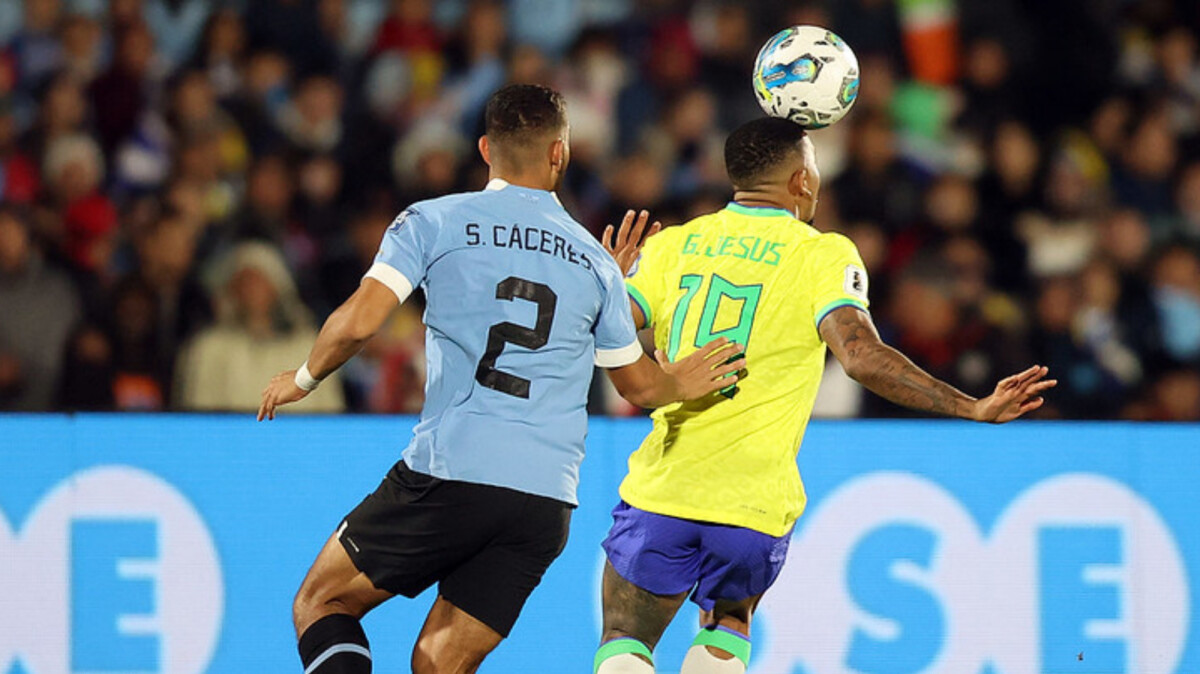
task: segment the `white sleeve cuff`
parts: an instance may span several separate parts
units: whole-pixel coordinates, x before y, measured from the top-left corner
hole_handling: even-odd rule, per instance
[[[624,347],[613,349],[596,349],[594,362],[597,367],[611,369],[627,366],[639,360],[644,353],[641,343],[636,340],[630,344]]]
[[[384,262],[376,261],[366,273],[363,278],[371,278],[388,287],[397,297],[400,303],[404,302],[413,290],[413,283],[399,271]]]

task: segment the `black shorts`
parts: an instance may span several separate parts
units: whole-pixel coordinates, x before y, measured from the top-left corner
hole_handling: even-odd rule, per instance
[[[346,516],[337,536],[354,564],[379,589],[412,598],[437,582],[442,597],[506,638],[527,599],[548,567],[566,545],[572,506],[557,500],[496,486],[441,479],[413,471],[401,460],[391,469],[379,487]]]

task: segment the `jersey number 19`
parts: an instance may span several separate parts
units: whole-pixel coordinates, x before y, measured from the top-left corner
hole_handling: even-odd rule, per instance
[[[743,286],[732,283],[715,273],[710,279],[692,344],[698,349],[721,336],[743,346],[747,346],[762,291],[761,284]],[[688,274],[680,278],[680,289],[684,291],[674,310],[668,344],[668,359],[674,361],[681,346],[683,330],[694,300],[699,294],[706,281],[704,275]],[[727,299],[731,301],[740,301],[741,305],[737,323],[720,330],[715,330],[715,324],[722,302]],[[722,395],[732,398],[738,388],[734,385],[721,390]]]

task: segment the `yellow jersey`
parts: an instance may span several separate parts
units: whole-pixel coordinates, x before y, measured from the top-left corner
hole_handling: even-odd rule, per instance
[[[725,209],[664,230],[648,240],[626,286],[653,329],[656,346],[675,360],[722,336],[744,345],[747,370],[733,389],[700,401],[672,404],[653,412],[653,430],[629,460],[629,473],[620,488],[621,498],[636,508],[673,517],[745,527],[778,537],[788,532],[805,507],[806,497],[795,460],[823,372],[825,348],[816,327],[829,312],[845,305],[867,310],[867,272],[853,243],[841,234],[820,232],[783,209],[729,204]]]

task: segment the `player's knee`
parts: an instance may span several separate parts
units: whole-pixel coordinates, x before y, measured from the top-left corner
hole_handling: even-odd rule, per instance
[[[462,674],[474,672],[482,662],[486,652],[477,653],[468,648],[463,648],[461,644],[456,646],[437,634],[424,633],[419,636],[412,653],[411,668],[414,674]]]
[[[362,610],[357,610],[349,603],[331,595],[328,589],[306,579],[293,599],[292,610],[293,624],[299,636],[307,627],[323,617],[333,614],[346,614],[356,618],[362,618]]]
[[[305,582],[297,592],[292,602],[292,618],[297,634],[301,634],[305,628],[316,620],[316,608],[315,594],[310,586]]]

